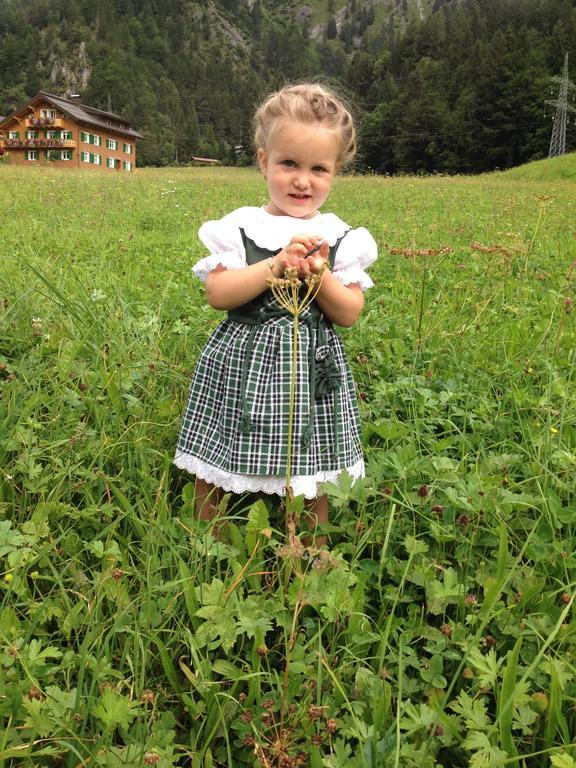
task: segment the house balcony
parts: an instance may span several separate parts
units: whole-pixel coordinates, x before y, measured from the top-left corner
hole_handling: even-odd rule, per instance
[[[77,142],[73,140],[64,140],[53,138],[39,138],[35,139],[6,139],[4,143],[6,148],[11,149],[35,149],[39,148],[52,149],[73,149],[77,147]]]
[[[61,118],[37,117],[29,117],[24,121],[25,127],[35,128],[39,127],[52,128],[60,128],[64,127],[64,120]]]

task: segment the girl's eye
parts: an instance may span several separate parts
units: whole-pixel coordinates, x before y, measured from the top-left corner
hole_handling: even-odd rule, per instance
[[[328,172],[326,168],[323,166],[314,166],[313,169],[314,172],[319,173],[326,173]]]
[[[282,165],[286,166],[287,167],[295,167],[295,162],[287,159],[282,161]]]

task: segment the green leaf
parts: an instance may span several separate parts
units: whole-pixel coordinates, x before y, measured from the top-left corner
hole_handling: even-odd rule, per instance
[[[201,586],[195,588],[198,599],[203,606],[219,606],[223,603],[224,595],[224,584],[220,579],[214,578],[210,584],[206,583],[201,584]]]
[[[461,598],[466,592],[466,586],[458,581],[458,578],[453,568],[449,567],[444,573],[442,581],[431,577],[425,584],[427,603],[429,612],[436,615],[444,612],[448,605],[458,603]]]
[[[480,687],[485,688],[491,688],[495,686],[503,659],[497,659],[494,649],[492,649],[486,654],[482,654],[478,649],[474,649],[468,653],[468,659],[470,663],[474,668],[478,675],[478,679]]]
[[[461,691],[456,700],[450,704],[450,708],[455,712],[463,717],[466,725],[467,729],[480,731],[488,728],[490,721],[487,715],[485,699],[481,698],[472,699],[470,695],[464,691]]]
[[[427,544],[423,541],[421,541],[410,535],[405,537],[403,544],[406,550],[409,555],[414,556],[419,554],[423,554],[427,552],[429,548]]]
[[[19,531],[12,529],[12,522],[8,520],[0,520],[0,557],[5,555],[23,545],[27,540]]]
[[[265,503],[262,499],[258,499],[254,504],[252,504],[248,513],[248,518],[246,526],[246,531],[251,533],[264,534],[269,538],[269,535],[271,531],[270,526],[268,510]]]
[[[564,752],[557,754],[553,754],[550,759],[551,759],[551,763],[554,768],[576,768],[576,762],[571,756]]]
[[[111,688],[106,688],[103,693],[100,702],[94,707],[93,712],[94,716],[102,722],[107,730],[114,730],[117,726],[127,730],[136,716],[135,710],[138,705]]]
[[[55,726],[55,724],[46,708],[46,702],[41,700],[24,698],[22,701],[23,705],[26,710],[28,715],[24,723],[24,727],[32,729],[39,737],[45,737],[51,734]]]

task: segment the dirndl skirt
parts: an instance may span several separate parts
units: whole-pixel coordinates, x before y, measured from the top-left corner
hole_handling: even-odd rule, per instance
[[[287,467],[288,433],[293,357],[293,323],[291,315],[269,318],[256,328],[228,318],[217,327],[201,353],[193,376],[174,461],[177,466],[230,492],[261,491],[284,494]],[[291,464],[292,489],[297,496],[301,493],[310,498],[318,495],[318,482],[336,480],[344,469],[355,479],[364,475],[358,408],[353,379],[340,338],[333,328],[324,328],[323,348],[328,347],[339,376],[339,387],[318,397],[310,376],[310,354],[318,356],[318,331],[302,320],[298,328],[297,357]]]

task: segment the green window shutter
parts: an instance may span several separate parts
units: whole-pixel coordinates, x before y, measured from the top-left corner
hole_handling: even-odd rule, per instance
[[[94,164],[95,160],[95,157],[93,153],[90,153],[90,163]]]

